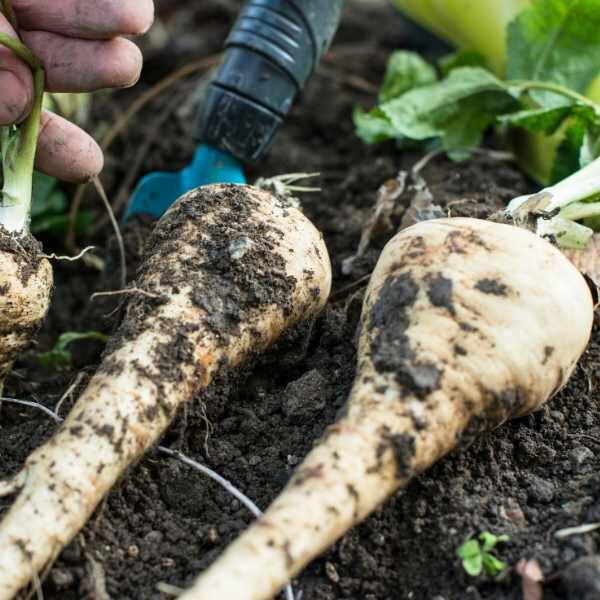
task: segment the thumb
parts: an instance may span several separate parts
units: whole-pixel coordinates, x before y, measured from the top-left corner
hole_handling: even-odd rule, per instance
[[[0,126],[10,124],[21,121],[30,112],[33,94],[33,84],[32,75],[29,67],[9,50],[0,45]],[[2,14],[0,12],[0,31],[17,38],[14,30]]]

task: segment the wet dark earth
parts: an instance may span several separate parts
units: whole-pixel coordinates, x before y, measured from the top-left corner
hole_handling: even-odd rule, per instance
[[[414,35],[386,3],[349,2],[344,22],[333,47],[294,110],[268,158],[250,170],[251,179],[293,172],[319,172],[320,193],[301,195],[304,211],[323,233],[334,265],[334,288],[330,302],[319,318],[288,333],[272,350],[233,372],[224,372],[177,417],[162,442],[213,468],[265,509],[290,478],[294,469],[344,404],[354,375],[356,332],[366,281],[386,241],[394,234],[419,190],[413,184],[399,199],[389,221],[374,228],[372,244],[345,275],[341,266],[355,251],[382,184],[410,168],[422,157],[389,144],[367,148],[354,136],[351,116],[354,105],[371,103],[388,55],[396,47],[431,48],[429,41]],[[596,332],[570,383],[542,411],[507,424],[461,448],[414,481],[308,567],[293,584],[304,600],[503,600],[523,598],[522,581],[514,567],[520,559],[536,559],[546,577],[544,600],[600,598],[598,559],[589,558],[597,552],[600,530],[556,538],[557,530],[600,521],[600,337]],[[192,469],[153,450],[124,476],[82,531],[44,576],[44,599],[155,600],[172,597],[164,584],[185,588],[251,521],[251,515],[236,499]],[[82,206],[95,214],[94,225],[76,240],[80,248],[94,243],[104,271],[89,263],[57,263],[54,306],[36,347],[19,361],[4,390],[9,396],[36,400],[52,408],[73,382],[78,391],[98,365],[102,345],[95,341],[73,344],[73,367],[57,370],[40,367],[34,353],[50,349],[61,332],[95,330],[111,333],[118,324],[117,300],[89,301],[92,292],[119,288],[114,236],[95,195],[89,189]],[[144,43],[148,66],[138,87],[96,98],[90,126],[99,139],[135,99],[176,68],[217,52],[240,3],[236,1],[179,2],[160,0],[160,23]],[[187,99],[201,73],[183,78],[144,107],[109,148],[103,180],[111,199],[126,198],[128,181],[156,168],[179,168],[190,158],[194,144],[188,137],[194,102]],[[420,173],[433,202],[445,215],[487,217],[533,185],[509,162],[488,151],[459,164],[434,155]],[[56,425],[35,410],[3,404],[0,414],[0,476],[16,472],[29,452],[50,435]],[[458,546],[483,531],[511,536],[495,553],[511,567],[497,578],[467,576],[456,553]],[[148,232],[149,223],[129,225],[124,232],[131,278]],[[66,252],[59,238],[44,237],[45,251]],[[74,401],[71,396],[61,406],[63,416]],[[8,507],[8,500],[0,500],[0,517]]]

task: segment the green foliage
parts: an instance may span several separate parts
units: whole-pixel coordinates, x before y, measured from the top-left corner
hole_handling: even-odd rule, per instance
[[[531,6],[525,9],[508,25],[507,32],[507,79],[522,79],[554,82],[577,92],[583,93],[600,70],[600,40],[598,34],[600,27],[600,3],[596,0],[532,0]],[[551,94],[535,94],[536,101],[543,106],[548,106],[564,104],[564,98]]]
[[[417,53],[406,51],[395,51],[390,57],[388,61],[383,83],[379,95],[380,102],[386,102],[400,96],[404,93],[415,88],[423,86],[437,81],[437,75],[435,69]]]
[[[367,143],[377,143],[387,139],[427,141],[429,145],[432,139],[454,159],[466,158],[480,143],[486,130],[495,124],[545,135],[565,132],[553,169],[555,181],[586,165],[598,155],[598,139],[600,132],[600,106],[580,95],[600,71],[600,3],[596,0],[532,0],[530,6],[524,9],[507,27],[508,81],[501,81],[485,68],[485,58],[477,52],[460,51],[442,60],[439,66],[439,79],[435,69],[412,52],[395,52],[390,59],[380,94],[379,104],[369,112],[357,108],[354,118],[358,135]]]
[[[108,340],[108,336],[96,331],[90,331],[86,332],[66,332],[61,335],[53,348],[47,352],[38,354],[38,360],[42,366],[57,369],[69,367],[72,363],[72,354],[68,347],[73,341],[90,340],[95,340],[105,344]]]
[[[67,230],[69,222],[68,209],[69,205],[67,197],[59,182],[54,178],[39,172],[35,171],[33,175],[33,186],[30,231],[35,234],[48,233],[56,235],[63,235]],[[94,219],[92,213],[88,211],[81,211],[77,217],[76,228],[79,233],[84,233]]]
[[[439,62],[438,65],[443,76],[447,75],[454,69],[462,67],[480,67],[488,69],[487,61],[484,55],[476,51],[460,50],[443,57]]]
[[[497,536],[489,532],[482,532],[477,539],[472,538],[459,547],[457,554],[462,560],[462,564],[465,571],[471,576],[475,577],[480,575],[484,572],[490,576],[495,576],[501,572],[507,567],[506,563],[502,561],[492,554],[492,551],[498,543],[507,542],[510,538],[506,535]]]

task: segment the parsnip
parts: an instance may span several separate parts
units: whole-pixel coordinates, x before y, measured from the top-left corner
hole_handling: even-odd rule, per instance
[[[11,598],[71,540],[125,469],[155,443],[173,418],[178,407],[207,386],[216,371],[230,368],[269,346],[292,324],[311,317],[323,307],[329,294],[331,279],[329,259],[321,235],[297,209],[288,206],[270,195],[247,186],[206,186],[184,196],[164,215],[149,240],[135,288],[142,291],[129,302],[122,326],[108,345],[101,366],[55,436],[29,457],[21,474],[0,488],[5,493],[23,486],[13,505],[0,524],[0,600]]]
[[[48,310],[52,285],[52,269],[49,262],[41,257],[36,243],[31,236],[15,237],[0,228],[0,396],[2,391],[3,382],[17,356],[29,345],[33,336],[41,324]]]
[[[52,270],[48,261],[42,258],[39,246],[29,232],[34,162],[40,125],[45,77],[41,64],[33,54],[15,38],[0,31],[0,47],[7,47],[14,52],[31,67],[33,73],[34,95],[31,112],[25,121],[18,126],[0,127],[0,159],[2,187],[0,191],[0,391],[15,358],[30,344],[49,307],[52,288]]]
[[[373,274],[364,302],[359,342],[357,375],[344,415],[330,427],[262,518],[250,527],[180,599],[184,600],[268,600],[309,562],[395,492],[458,445],[482,431],[538,409],[566,383],[590,336],[593,314],[593,299],[584,278],[554,246],[529,232],[512,226],[471,219],[456,218],[422,222],[399,233],[386,247]]]

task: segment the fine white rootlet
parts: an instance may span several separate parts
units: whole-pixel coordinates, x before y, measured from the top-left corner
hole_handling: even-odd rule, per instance
[[[289,579],[409,481],[458,445],[510,419],[535,411],[565,385],[588,341],[593,321],[593,299],[585,280],[560,251],[536,235],[513,226],[472,219],[455,218],[422,222],[397,234],[386,246],[369,283],[362,314],[356,378],[344,415],[327,430],[271,507],[179,598],[183,600],[266,600],[272,598]]]
[[[331,266],[321,235],[300,211],[266,193],[247,186],[203,186],[179,199],[159,222],[147,244],[135,287],[145,293],[133,294],[120,327],[107,346],[101,366],[53,438],[29,456],[20,474],[8,482],[0,483],[0,495],[18,492],[15,502],[0,522],[0,600],[9,600],[58,554],[86,522],[96,506],[128,467],[159,439],[179,407],[207,386],[215,374],[263,351],[294,323],[311,318],[326,304],[331,284]]]

